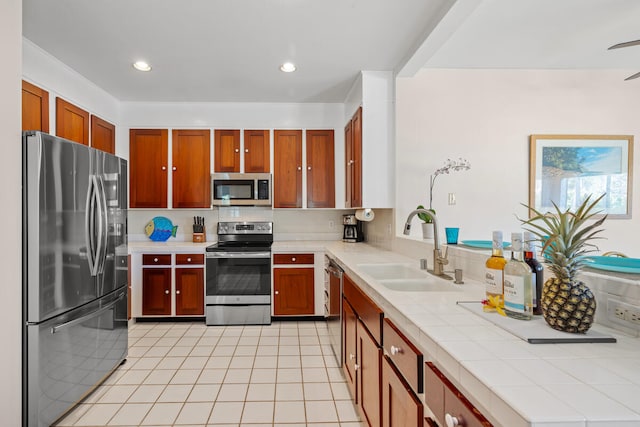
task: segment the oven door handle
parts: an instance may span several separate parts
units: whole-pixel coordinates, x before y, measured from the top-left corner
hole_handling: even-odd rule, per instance
[[[231,258],[235,259],[260,258],[270,258],[271,254],[270,252],[208,252],[206,255],[207,258],[227,258],[227,259]]]

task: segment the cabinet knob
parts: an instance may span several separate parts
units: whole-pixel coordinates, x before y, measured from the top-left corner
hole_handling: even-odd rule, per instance
[[[274,291],[275,296],[276,295],[279,295],[279,291],[275,290],[277,291]]]
[[[292,262],[296,262],[296,258],[294,257],[292,257],[291,260]]]
[[[350,360],[354,360],[355,359],[355,355],[353,354],[349,354],[349,356]]]
[[[168,294],[171,292],[169,290],[165,290],[165,294],[169,295]]]
[[[187,262],[191,262],[193,260],[190,258],[191,257],[187,258]]]
[[[308,167],[309,172],[312,168],[311,166],[308,166]]]
[[[236,153],[239,153],[239,149],[237,147],[235,150]]]
[[[179,295],[181,293],[180,290],[176,290],[176,295]]]
[[[172,169],[174,171],[178,170],[177,169],[177,167],[173,166]]]
[[[445,422],[447,427],[464,427],[464,420],[460,418],[460,419],[451,415],[447,412],[445,415]]]
[[[298,166],[297,169],[299,171],[303,170],[302,169],[301,166]]]
[[[156,264],[159,260],[158,258],[154,258],[153,260]]]
[[[166,171],[167,167],[166,169],[166,166],[162,166],[161,169],[161,170]]]
[[[359,370],[360,366],[359,364],[354,364],[354,370],[357,371]]]
[[[247,147],[245,150],[245,153],[249,153],[249,149]]]
[[[392,345],[390,349],[391,355],[401,354],[403,353],[403,349],[399,347],[394,346]]]

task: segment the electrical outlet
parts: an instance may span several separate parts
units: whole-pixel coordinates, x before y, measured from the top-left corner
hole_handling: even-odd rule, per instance
[[[448,204],[451,205],[455,205],[456,203],[456,198],[455,193],[448,193]]]
[[[329,223],[329,228],[332,229],[335,227],[335,222],[332,220],[330,220]]]
[[[624,324],[632,324],[640,327],[640,307],[630,304],[611,298],[609,298],[607,302],[607,308],[609,319],[619,323],[624,322]]]

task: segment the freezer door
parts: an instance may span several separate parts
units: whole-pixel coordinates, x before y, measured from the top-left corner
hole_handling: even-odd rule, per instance
[[[27,322],[38,322],[52,317],[95,299],[97,295],[95,280],[91,277],[87,253],[87,245],[85,237],[87,201],[90,182],[90,148],[42,133],[30,133],[25,135],[23,143],[23,286]]]
[[[27,325],[25,340],[27,348],[24,354],[24,381],[23,418],[29,427],[44,427],[52,424],[80,401],[113,372],[126,357],[128,341],[127,334],[127,300],[125,287],[102,299],[86,305],[81,308],[49,320],[38,325]]]

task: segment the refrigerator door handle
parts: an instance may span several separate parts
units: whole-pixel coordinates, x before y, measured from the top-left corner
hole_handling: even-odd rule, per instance
[[[96,196],[97,211],[99,216],[98,227],[98,238],[96,252],[97,274],[102,274],[104,270],[104,264],[105,266],[108,247],[108,227],[107,204],[104,186],[104,182],[102,177],[94,176],[96,189],[97,189]]]
[[[88,186],[85,213],[85,232],[86,256],[91,276],[95,276],[95,265],[94,228],[95,206],[95,190],[93,177],[90,177]]]
[[[124,297],[125,293],[123,291],[116,299],[105,306],[99,309],[88,314],[64,323],[51,327],[50,334],[54,334],[66,328],[76,325],[85,321],[91,318],[97,317],[99,315],[112,308]]]

